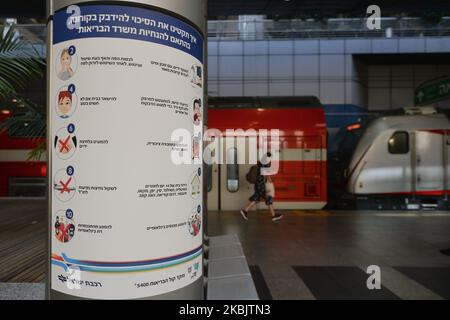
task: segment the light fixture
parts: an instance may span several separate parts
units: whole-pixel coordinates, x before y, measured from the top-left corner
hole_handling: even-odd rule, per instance
[[[356,124],[348,125],[347,127],[347,131],[351,131],[356,130],[361,128],[361,124],[357,123]]]

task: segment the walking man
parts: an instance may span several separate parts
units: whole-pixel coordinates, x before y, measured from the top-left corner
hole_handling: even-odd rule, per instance
[[[249,202],[245,208],[240,210],[242,217],[246,220],[248,220],[248,213],[260,200],[262,198],[264,199],[267,206],[272,217],[272,221],[277,221],[283,218],[283,215],[275,213],[273,205],[273,196],[267,193],[266,186],[266,182],[272,182],[270,176],[265,172],[271,165],[270,159],[272,155],[270,152],[267,152],[265,161],[266,165],[258,161],[255,175],[256,177],[254,187],[254,194],[249,198]],[[252,169],[251,169],[249,174],[251,174]]]

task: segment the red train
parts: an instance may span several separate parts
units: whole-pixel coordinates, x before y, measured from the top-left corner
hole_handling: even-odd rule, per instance
[[[13,135],[7,130],[0,133],[0,197],[15,196],[45,196],[46,190],[46,164],[45,159],[41,159],[41,161],[27,160],[30,152],[44,139],[33,139],[20,135],[20,130]],[[11,110],[0,110],[0,123],[2,123],[11,116]],[[24,126],[28,125],[24,122]]]
[[[244,130],[254,129],[257,133],[261,129],[279,129],[280,134],[279,155],[279,170],[273,177],[275,188],[275,207],[281,209],[321,209],[326,205],[327,199],[326,167],[327,147],[327,130],[323,108],[317,98],[313,97],[285,98],[276,97],[272,98],[209,98],[208,127],[220,130],[226,139],[226,129],[240,129]],[[252,164],[247,162],[243,164],[214,164],[208,168],[208,209],[213,210],[237,210],[243,206],[253,191],[253,185],[247,182],[245,177]],[[235,146],[224,143],[219,147],[224,159],[238,158],[240,150]],[[245,148],[249,150],[249,141]],[[265,207],[263,202],[260,206]]]

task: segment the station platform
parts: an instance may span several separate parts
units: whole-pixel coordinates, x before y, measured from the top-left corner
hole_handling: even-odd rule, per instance
[[[263,300],[278,299],[440,299],[450,299],[450,256],[443,254],[441,250],[450,248],[450,212],[428,211],[424,212],[366,211],[283,211],[284,217],[281,221],[274,223],[266,211],[251,212],[248,221],[243,220],[238,212],[208,212],[208,235],[212,237],[222,235],[237,235],[259,298]],[[43,299],[43,283],[45,279],[46,205],[45,200],[0,200],[0,299]],[[382,289],[369,291],[366,286],[367,275],[366,270],[369,265],[380,266]]]

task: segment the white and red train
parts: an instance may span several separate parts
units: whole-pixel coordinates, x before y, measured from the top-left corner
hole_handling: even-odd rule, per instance
[[[450,143],[450,123],[447,116],[433,108],[405,108],[403,114],[379,117],[370,124],[361,137],[352,157],[346,173],[347,179],[347,193],[352,196],[351,203],[355,204],[358,209],[449,209],[450,163],[449,159]]]

